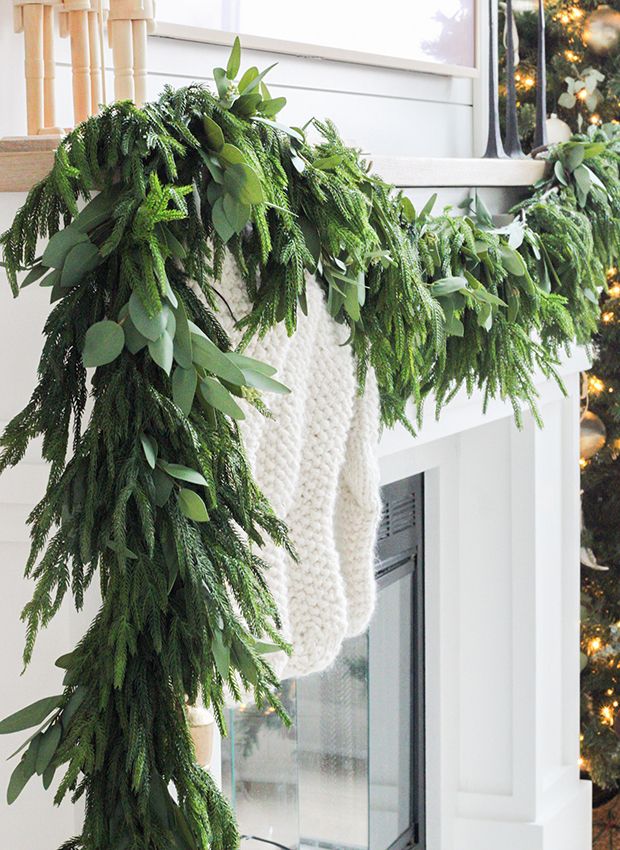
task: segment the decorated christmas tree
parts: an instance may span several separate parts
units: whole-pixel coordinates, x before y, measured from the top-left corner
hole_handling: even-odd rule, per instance
[[[547,0],[545,4],[548,108],[553,113],[574,132],[584,130],[588,124],[601,124],[617,121],[620,117],[620,0],[615,0],[603,6],[594,0]],[[521,133],[525,151],[531,147],[535,120],[537,27],[538,0],[521,0],[514,3],[516,24],[518,32],[518,63],[515,76]]]
[[[608,798],[620,787],[620,491],[620,275],[617,269],[608,269],[609,289],[602,299],[600,328],[593,347],[593,368],[584,381],[584,405],[582,413],[582,474],[584,523],[582,558],[582,770],[595,782],[595,804]],[[588,0],[549,0],[545,3],[548,95],[548,110],[556,115],[547,126],[553,142],[572,132],[583,132],[591,125],[617,124],[620,117],[620,0],[604,5]],[[515,74],[521,132],[526,150],[530,148],[534,131],[538,0],[527,0],[515,5],[519,60]]]

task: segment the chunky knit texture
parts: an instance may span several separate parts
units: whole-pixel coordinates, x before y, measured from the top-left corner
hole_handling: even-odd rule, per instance
[[[275,366],[278,379],[294,390],[289,395],[264,397],[274,418],[273,422],[246,405],[246,418],[241,424],[246,449],[256,480],[280,518],[285,521],[300,559],[295,563],[283,549],[268,543],[261,554],[270,568],[266,576],[283,620],[283,635],[294,646],[291,658],[275,658],[274,667],[283,678],[304,675],[327,668],[335,659],[345,638],[359,634],[367,627],[375,602],[374,563],[375,539],[380,509],[378,457],[379,403],[374,373],[370,372],[364,394],[359,395],[351,347],[344,345],[348,331],[329,316],[320,287],[309,275],[307,283],[308,316],[300,315],[296,333],[289,338],[281,322],[263,340],[253,339],[244,353]],[[244,284],[232,260],[226,260],[220,290],[237,321],[252,309]],[[233,319],[224,307],[219,317],[235,344],[240,338]]]

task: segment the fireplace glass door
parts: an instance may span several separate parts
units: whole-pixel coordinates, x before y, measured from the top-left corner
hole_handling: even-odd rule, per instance
[[[264,850],[269,844],[297,850],[403,850],[408,847],[422,848],[424,840],[423,638],[422,478],[417,476],[383,488],[383,512],[378,545],[378,601],[369,632],[345,642],[337,661],[325,672],[282,683],[282,698],[293,724],[286,729],[272,711],[246,707],[230,712],[230,736],[223,741],[223,781],[237,814],[242,833],[248,837],[241,843],[244,850]]]

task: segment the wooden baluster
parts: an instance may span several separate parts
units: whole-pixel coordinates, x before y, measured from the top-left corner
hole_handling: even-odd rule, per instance
[[[133,46],[133,69],[135,93],[135,105],[142,106],[145,102],[147,98],[147,64],[146,60],[147,54],[147,21],[143,19],[139,20],[132,20]]]
[[[56,124],[55,79],[54,38],[54,17],[53,6],[49,4],[43,7],[43,62],[44,66],[43,89],[43,132],[47,134],[56,134],[60,132]]]
[[[132,30],[131,21],[127,19],[109,19],[108,26],[110,43],[113,53],[114,75],[114,90],[115,100],[134,100],[133,59]]]
[[[115,98],[119,100],[132,99],[139,107],[145,102],[147,95],[147,35],[154,27],[154,8],[152,0],[110,0],[110,8],[108,22],[109,43],[113,51],[115,83]]]
[[[77,124],[87,119],[90,114],[91,93],[90,88],[90,71],[88,21],[88,11],[83,9],[69,11],[69,32],[71,40],[71,54],[73,87],[74,119]]]
[[[100,44],[99,18],[96,3],[88,13],[89,54],[90,64],[90,112],[92,116],[99,112],[99,107],[102,102],[101,54]]]
[[[21,8],[25,47],[25,67],[27,114],[27,131],[29,135],[37,135],[44,124],[43,91],[44,66],[43,55],[43,5],[38,3],[26,3]]]

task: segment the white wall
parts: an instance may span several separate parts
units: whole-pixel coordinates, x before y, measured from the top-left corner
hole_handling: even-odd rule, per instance
[[[290,103],[282,117],[290,123],[304,123],[311,116],[334,118],[346,139],[374,153],[447,156],[469,156],[472,152],[472,82],[430,75],[252,52],[244,55],[244,64],[265,67],[273,61],[281,62],[270,76],[272,93],[287,95]],[[80,633],[81,623],[66,606],[49,629],[41,636],[32,665],[22,679],[20,657],[25,633],[18,614],[31,593],[31,585],[20,577],[27,554],[26,516],[43,492],[46,474],[35,447],[18,469],[0,478],[0,558],[3,565],[3,591],[0,595],[0,717],[42,696],[59,692],[61,675],[53,666],[53,660],[71,647]],[[48,308],[46,291],[31,287],[14,303],[4,276],[0,273],[0,426],[23,407],[32,389],[42,343],[41,330]],[[0,802],[0,847],[13,850],[41,850],[54,847],[79,830],[80,820],[68,806],[52,811],[50,793],[44,792],[35,779],[11,808]],[[154,38],[150,39],[150,95],[155,96],[166,82],[178,86],[193,80],[208,80],[211,67],[225,62],[226,48]],[[24,135],[25,124],[22,41],[12,30],[12,0],[0,0],[0,135]],[[68,43],[58,43],[57,97],[60,123],[69,127],[72,120]],[[22,736],[0,739],[0,800],[4,800],[4,792],[14,762],[7,764],[6,757],[17,747]],[[0,194],[0,228],[7,227],[24,196]]]

